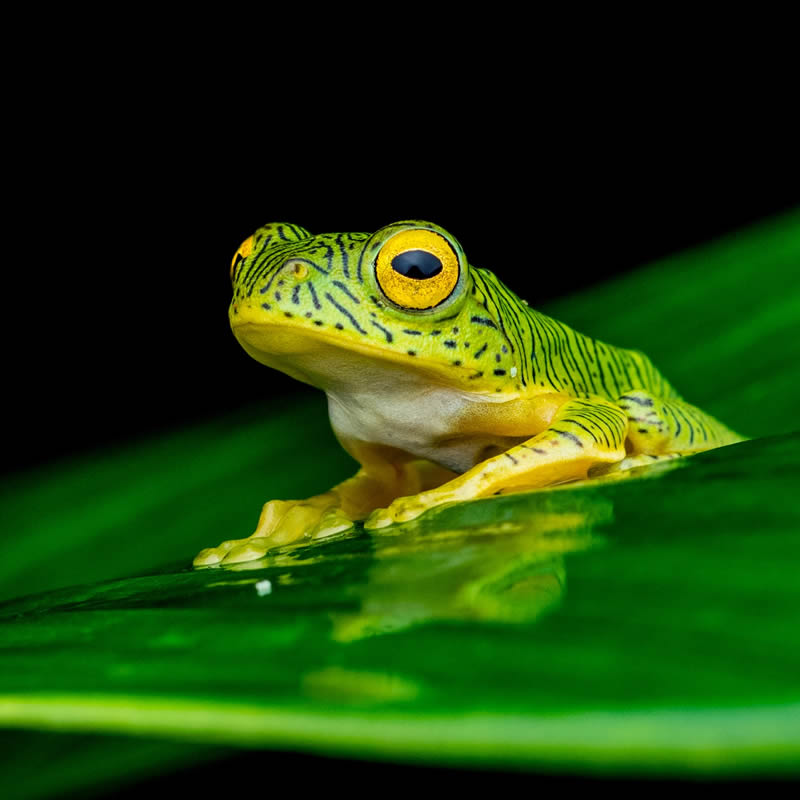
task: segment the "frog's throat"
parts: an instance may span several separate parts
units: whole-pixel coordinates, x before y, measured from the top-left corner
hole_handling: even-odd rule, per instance
[[[460,389],[488,401],[505,402],[520,395],[513,386],[498,393],[497,385],[475,377],[477,371],[473,368],[442,363],[419,354],[412,357],[406,353],[360,341],[353,337],[307,329],[300,329],[295,325],[268,324],[239,321],[231,323],[233,333],[245,351],[258,362],[279,370],[303,382],[323,388],[301,364],[315,361],[320,365],[339,359],[363,360],[364,365],[379,363],[384,366],[396,365],[404,371],[424,375],[433,383]]]

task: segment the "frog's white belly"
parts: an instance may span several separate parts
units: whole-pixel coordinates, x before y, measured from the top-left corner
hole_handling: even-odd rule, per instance
[[[394,447],[420,458],[424,458],[459,473],[464,472],[491,454],[491,450],[503,451],[525,439],[490,434],[463,434],[459,422],[474,414],[476,402],[491,402],[477,396],[396,375],[394,380],[385,386],[368,385],[368,389],[352,391],[339,389],[327,392],[331,425],[340,438]]]

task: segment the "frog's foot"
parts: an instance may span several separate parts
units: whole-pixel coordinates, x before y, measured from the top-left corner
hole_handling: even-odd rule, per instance
[[[424,492],[419,494],[395,499],[388,507],[375,509],[369,516],[364,524],[365,529],[373,530],[383,528],[396,523],[406,522],[417,518],[430,508],[452,501],[458,501],[458,497],[450,498],[441,492]]]
[[[303,501],[271,501],[265,504],[256,530],[250,537],[222,542],[219,546],[202,550],[194,559],[193,564],[199,566],[250,561],[261,558],[271,549],[303,539],[312,540],[326,537],[352,528],[353,522],[343,511],[333,504],[337,501],[331,495],[322,495]]]

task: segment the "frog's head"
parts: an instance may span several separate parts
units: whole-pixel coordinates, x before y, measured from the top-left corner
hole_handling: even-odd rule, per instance
[[[513,392],[521,387],[513,346],[506,336],[498,292],[505,288],[490,273],[470,267],[456,238],[434,223],[414,220],[391,224],[373,233],[312,234],[297,225],[276,222],[261,227],[239,247],[230,266],[233,289],[230,317],[233,332],[251,357],[318,386],[322,361],[332,370],[353,369],[358,359],[344,359],[344,353],[366,359],[424,372],[438,382],[478,392]],[[315,371],[307,367],[313,360]]]

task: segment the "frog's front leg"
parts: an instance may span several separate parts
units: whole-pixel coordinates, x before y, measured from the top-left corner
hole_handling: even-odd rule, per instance
[[[193,563],[198,566],[249,561],[263,557],[271,548],[304,539],[312,540],[326,537],[351,528],[354,520],[364,519],[375,507],[387,505],[400,495],[416,492],[439,484],[454,477],[454,473],[425,461],[415,460],[408,454],[392,448],[357,442],[342,441],[343,445],[363,465],[355,475],[322,494],[303,500],[275,500],[267,502],[263,507],[255,532],[247,538],[222,542],[218,547],[204,549],[196,556]]]
[[[452,502],[485,497],[501,491],[519,487],[534,488],[585,478],[593,467],[620,462],[626,455],[625,445],[628,423],[625,412],[615,405],[600,398],[588,400],[569,400],[557,411],[549,427],[529,440],[497,456],[485,460],[458,477],[428,491],[394,500],[388,507],[375,510],[364,524],[366,528],[375,529],[416,518],[429,508]]]

